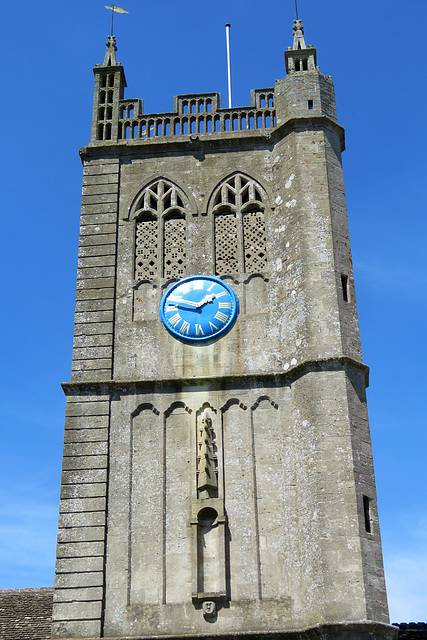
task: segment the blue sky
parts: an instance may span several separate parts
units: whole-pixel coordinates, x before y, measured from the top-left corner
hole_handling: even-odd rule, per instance
[[[59,383],[70,379],[71,356],[81,180],[82,170],[77,148],[89,143],[93,84],[92,66],[102,62],[111,17],[100,0],[74,4],[49,0],[25,1],[2,6],[3,96],[0,105],[3,126],[2,181],[2,256],[3,311],[0,317],[1,327],[0,568],[0,588],[52,586],[65,400]],[[339,121],[346,129],[346,150],[343,159],[364,360],[372,368],[368,397],[387,583],[392,621],[425,621],[427,617],[427,507],[425,450],[427,446],[424,381],[426,294],[425,150],[426,60],[422,37],[427,20],[427,3],[419,0],[357,0],[299,0],[299,12],[305,26],[306,42],[316,45],[321,72],[334,76]],[[231,22],[233,106],[248,106],[252,88],[272,86],[285,73],[283,51],[292,41],[293,0],[260,3],[253,0],[217,0],[214,4],[191,0],[184,4],[160,0],[156,4],[133,0],[119,0],[131,14],[116,16],[117,58],[124,64],[128,85],[126,98],[144,98],[144,112],[172,111],[174,94],[220,91],[226,106],[225,22]]]

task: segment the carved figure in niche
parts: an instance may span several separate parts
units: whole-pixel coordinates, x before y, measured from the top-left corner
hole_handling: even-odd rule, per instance
[[[214,433],[212,425],[212,421],[208,409],[205,409],[201,417],[201,423],[198,432],[198,473],[197,486],[199,498],[210,498],[217,497],[218,493],[217,468],[216,445],[215,447]]]
[[[213,601],[206,601],[204,602],[203,603],[203,614],[205,618],[209,618],[215,616],[216,614],[216,603]]]

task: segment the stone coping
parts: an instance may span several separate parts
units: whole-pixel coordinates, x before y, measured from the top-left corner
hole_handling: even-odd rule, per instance
[[[189,386],[214,385],[219,384],[223,388],[230,386],[243,388],[255,384],[259,381],[260,385],[291,382],[308,373],[323,371],[336,371],[348,368],[356,368],[364,374],[366,387],[369,387],[369,367],[362,362],[347,356],[341,356],[306,360],[284,371],[272,373],[226,375],[218,376],[214,375],[210,376],[154,379],[100,380],[87,381],[83,380],[64,382],[61,385],[66,395],[72,395],[81,390],[94,389],[98,390],[102,389],[102,393],[106,393],[110,390],[127,390],[131,386],[132,390],[140,388],[163,387],[171,386],[184,388]]]

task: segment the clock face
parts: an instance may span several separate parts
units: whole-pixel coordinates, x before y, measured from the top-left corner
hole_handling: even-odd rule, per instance
[[[196,344],[210,342],[222,336],[230,330],[234,324],[239,312],[239,306],[238,299],[232,288],[217,277],[200,275],[185,278],[171,286],[162,298],[159,311],[161,320],[171,335],[184,342]]]

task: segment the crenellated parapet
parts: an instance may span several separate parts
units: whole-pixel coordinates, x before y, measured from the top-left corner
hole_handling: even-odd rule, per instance
[[[170,137],[231,132],[238,132],[270,129],[276,127],[276,115],[274,105],[274,88],[256,89],[251,92],[251,105],[247,107],[221,109],[221,97],[219,93],[192,94],[174,96],[174,112],[147,114],[143,114],[143,101],[138,99],[119,99],[116,120],[114,122],[114,107],[115,99],[114,88],[100,86],[100,95],[98,100],[92,142],[122,141],[137,140],[141,142],[160,137]],[[120,97],[120,83],[116,86]],[[114,78],[114,72],[108,75]]]
[[[115,58],[116,45],[114,36],[109,36],[104,63],[94,68],[95,84],[91,144],[96,146],[114,143],[138,144],[152,142],[160,138],[166,141],[187,136],[214,136],[218,134],[237,134],[250,136],[256,133],[266,133],[294,118],[325,116],[336,122],[335,99],[332,80],[322,75],[316,65],[316,50],[310,45],[306,47],[303,35],[303,25],[298,21],[294,22],[294,47],[285,52],[287,77],[277,81],[274,87],[251,90],[250,105],[236,108],[221,108],[221,94],[215,92],[174,96],[174,107],[172,112],[144,114],[143,99],[124,99],[124,90],[126,83],[123,67]]]

